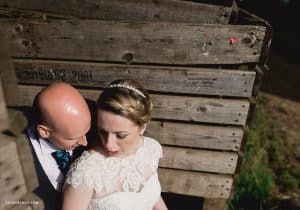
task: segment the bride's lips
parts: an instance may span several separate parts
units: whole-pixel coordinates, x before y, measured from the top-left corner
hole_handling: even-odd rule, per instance
[[[110,156],[115,156],[120,152],[118,151],[107,151],[107,154]]]

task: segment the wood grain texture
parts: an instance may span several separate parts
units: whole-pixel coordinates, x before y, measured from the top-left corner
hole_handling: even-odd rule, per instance
[[[10,47],[13,56],[31,58],[94,60],[99,61],[144,63],[167,64],[193,65],[198,64],[234,64],[258,62],[261,53],[265,31],[265,27],[261,26],[239,25],[197,25],[181,23],[153,22],[120,22],[88,20],[75,20],[71,21],[59,20],[26,20],[21,22],[20,20],[0,20],[0,30],[8,32]],[[234,42],[230,41],[232,39],[236,40]]]
[[[21,133],[26,126],[27,125],[27,121],[24,115],[19,111],[7,108],[6,100],[2,89],[2,82],[0,78],[0,132],[5,131],[9,131],[16,136]]]
[[[198,125],[183,123],[164,122],[156,121],[151,121],[148,125],[146,130],[145,135],[156,139],[162,144],[167,145],[171,145],[188,147],[209,149],[220,150],[239,151],[241,144],[244,132],[242,128],[231,127],[211,126]]]
[[[133,79],[139,81],[147,90],[171,93],[179,93],[209,95],[227,96],[250,97],[256,75],[255,71],[245,71],[201,68],[184,68],[153,66],[122,65],[118,64],[105,64],[81,62],[50,61],[32,60],[24,60],[16,59],[14,63],[17,78],[19,83],[33,85],[44,85],[59,81],[64,81],[76,86],[91,88],[103,88],[108,86],[108,84],[117,78],[124,79]]]
[[[228,209],[226,207],[226,199],[212,199],[206,198],[204,201],[203,210],[224,210]]]
[[[18,201],[26,192],[26,186],[22,170],[20,163],[16,146],[15,139],[2,134],[0,134],[0,172],[1,170],[0,179],[0,208],[2,209],[5,205],[5,201]]]
[[[159,179],[161,183],[163,191],[180,194],[196,196],[208,198],[229,198],[230,192],[232,185],[232,177],[228,175],[221,175],[205,173],[196,172],[179,170],[160,168],[159,171]]]
[[[15,106],[19,105],[19,97],[18,93],[17,82],[13,64],[10,55],[8,40],[7,33],[6,35],[5,31],[0,31],[0,80],[2,80],[2,84],[3,92],[5,99],[7,105],[11,106]]]
[[[2,86],[2,82],[0,78],[0,131],[1,131],[5,130],[9,128],[9,123],[8,118],[9,120],[7,108]]]
[[[243,125],[245,124],[249,107],[249,102],[246,100],[222,99],[195,97],[171,96],[156,95],[152,95],[154,106],[153,118],[165,119],[170,120],[179,120],[191,122],[198,122],[215,123],[222,124]]]
[[[156,119],[173,120],[178,120],[190,122],[199,122],[223,124],[244,125],[246,121],[249,108],[249,103],[247,100],[231,99],[221,99],[198,97],[177,96],[152,94],[151,96],[154,106],[152,117]],[[42,86],[33,86],[19,85],[21,100],[23,101],[23,105],[31,106],[35,96],[42,88]],[[94,90],[78,89],[85,98],[92,100],[97,100],[101,92],[100,90]]]
[[[38,188],[39,184],[38,177],[35,167],[35,162],[33,155],[33,149],[27,136],[23,134],[20,134],[17,139],[16,141],[19,153],[19,157],[22,165],[23,167],[23,171],[27,186],[28,191],[30,192],[34,191],[34,189]]]
[[[22,111],[11,108],[8,108],[8,114],[9,118],[10,128],[9,127],[10,132],[16,136],[18,136],[25,130],[28,125],[27,119],[23,112]]]
[[[0,0],[0,6],[4,9],[13,9],[30,10],[53,14],[57,14],[62,16],[71,17],[106,20],[123,21],[167,21],[176,22],[199,23],[219,23],[224,24],[228,23],[232,10],[230,6],[221,6],[198,3],[187,2],[175,0],[161,0],[157,1],[149,0],[129,0],[125,1],[119,0],[112,0],[96,1],[90,0],[80,1],[64,0],[63,2],[58,0],[45,0],[42,2],[38,0],[27,0],[26,2],[21,0]]]
[[[238,154],[233,152],[220,152],[203,150],[182,148],[166,146],[163,146],[163,158],[160,160],[159,165],[160,167],[169,168],[197,171],[208,172],[220,173],[225,174],[234,174],[235,170],[237,164]]]

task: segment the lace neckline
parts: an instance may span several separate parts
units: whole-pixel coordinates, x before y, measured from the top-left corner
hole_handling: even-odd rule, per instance
[[[151,138],[145,137],[142,142],[143,144],[132,154],[120,157],[106,157],[95,150],[83,152],[80,158],[75,161],[69,171],[66,182],[78,188],[82,182],[91,188],[95,189],[96,193],[100,196],[118,191],[127,192],[139,192],[147,181],[157,170],[159,158],[162,157],[162,149],[158,142]]]

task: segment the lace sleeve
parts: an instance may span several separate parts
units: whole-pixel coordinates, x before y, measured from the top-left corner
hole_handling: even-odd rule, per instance
[[[163,154],[162,147],[159,142],[158,143],[155,139],[149,138],[147,138],[147,148],[149,152],[150,164],[153,171],[156,171],[158,167],[159,159],[163,157]]]
[[[100,173],[101,175],[101,170],[99,160],[101,161],[101,159],[100,159],[86,151],[73,163],[72,164],[68,172],[66,177],[65,184],[69,184],[75,188],[77,188],[83,185],[88,186],[88,187],[93,189],[97,192],[101,191],[103,187],[101,178]]]

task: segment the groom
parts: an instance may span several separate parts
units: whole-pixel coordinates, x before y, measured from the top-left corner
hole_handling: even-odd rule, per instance
[[[67,83],[55,83],[42,90],[36,97],[33,105],[35,116],[35,122],[27,131],[28,137],[31,143],[35,158],[35,164],[39,180],[39,187],[34,192],[44,201],[45,209],[54,210],[60,208],[60,193],[65,175],[72,160],[81,155],[74,149],[80,146],[86,146],[87,142],[86,135],[90,128],[91,124],[91,115],[87,104],[84,99],[77,90]]]

